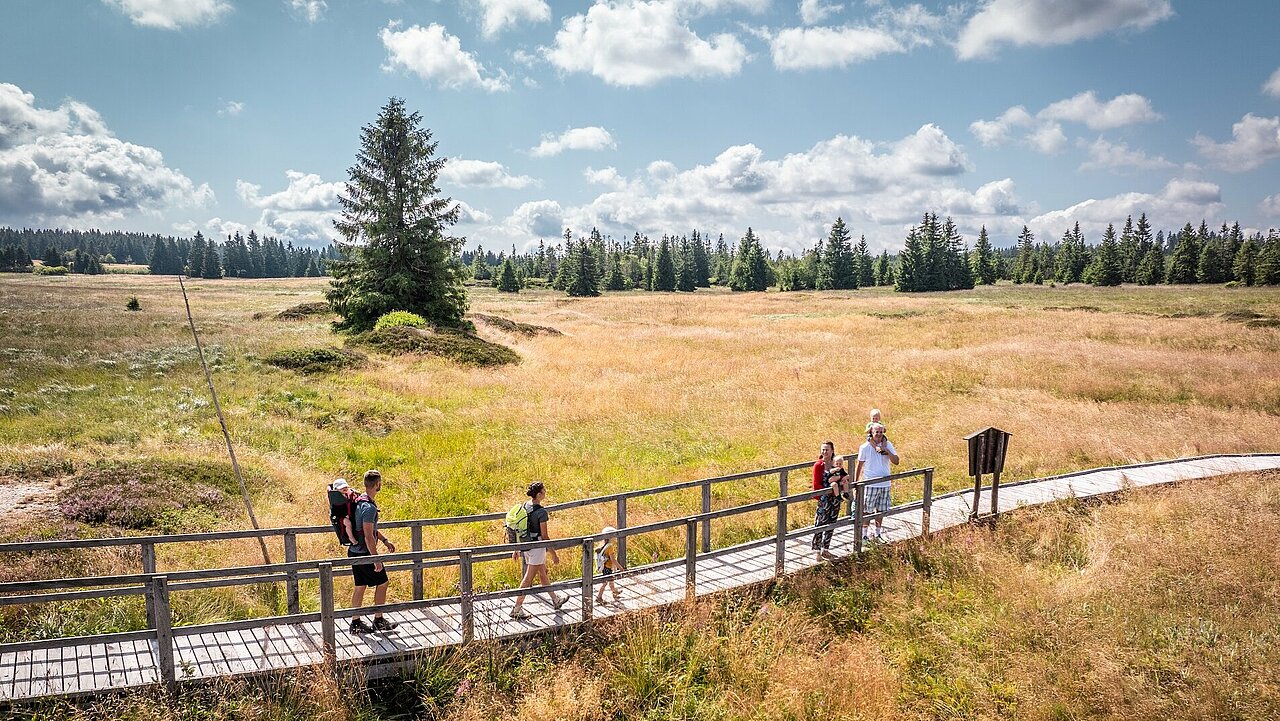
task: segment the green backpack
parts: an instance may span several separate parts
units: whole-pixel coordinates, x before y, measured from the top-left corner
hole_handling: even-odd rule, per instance
[[[508,543],[516,543],[530,540],[528,527],[529,509],[526,502],[522,502],[512,507],[507,513],[503,524],[505,529]]]

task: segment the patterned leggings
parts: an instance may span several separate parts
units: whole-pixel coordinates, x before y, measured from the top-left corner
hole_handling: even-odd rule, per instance
[[[816,511],[814,525],[819,526],[832,523],[837,520],[841,504],[840,496],[827,493],[819,498]],[[829,548],[833,530],[829,529],[814,534],[811,547],[816,550]]]

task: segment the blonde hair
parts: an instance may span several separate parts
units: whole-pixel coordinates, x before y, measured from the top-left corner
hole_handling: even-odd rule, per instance
[[[878,415],[882,415],[881,410],[877,408],[870,410],[869,417],[874,417]]]

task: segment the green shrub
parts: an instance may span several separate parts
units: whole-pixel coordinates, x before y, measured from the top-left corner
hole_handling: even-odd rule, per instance
[[[140,311],[142,308],[140,303],[137,297],[135,296],[129,298],[125,305],[126,310],[131,311]]]
[[[269,365],[308,374],[336,371],[345,368],[359,366],[367,361],[367,356],[358,352],[346,349],[332,347],[289,348],[274,352],[263,359]]]
[[[449,329],[430,330],[401,326],[373,330],[356,337],[353,341],[390,355],[397,355],[413,353],[439,356],[462,364],[484,367],[496,366],[519,362],[519,356],[509,348],[480,338],[464,331]]]
[[[406,311],[392,311],[380,317],[375,323],[374,330],[378,330],[396,327],[405,327],[422,328],[426,326],[426,321],[422,316]]]
[[[69,273],[69,269],[64,266],[46,266],[42,265],[34,268],[32,272],[36,275],[47,276],[64,276]]]
[[[1237,288],[1241,286],[1241,282],[1233,280],[1226,283],[1225,286],[1226,288],[1231,289]]]

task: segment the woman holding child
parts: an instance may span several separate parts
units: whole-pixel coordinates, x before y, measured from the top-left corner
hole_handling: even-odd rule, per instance
[[[843,488],[843,479],[848,475],[840,460],[836,459],[833,442],[828,440],[822,444],[819,457],[813,467],[813,489],[823,492],[817,495],[817,507],[814,524],[820,526],[833,523],[837,520],[841,504],[841,495]],[[828,529],[814,534],[812,544],[813,550],[817,551],[819,559],[829,559],[835,557],[828,551],[833,531]]]

